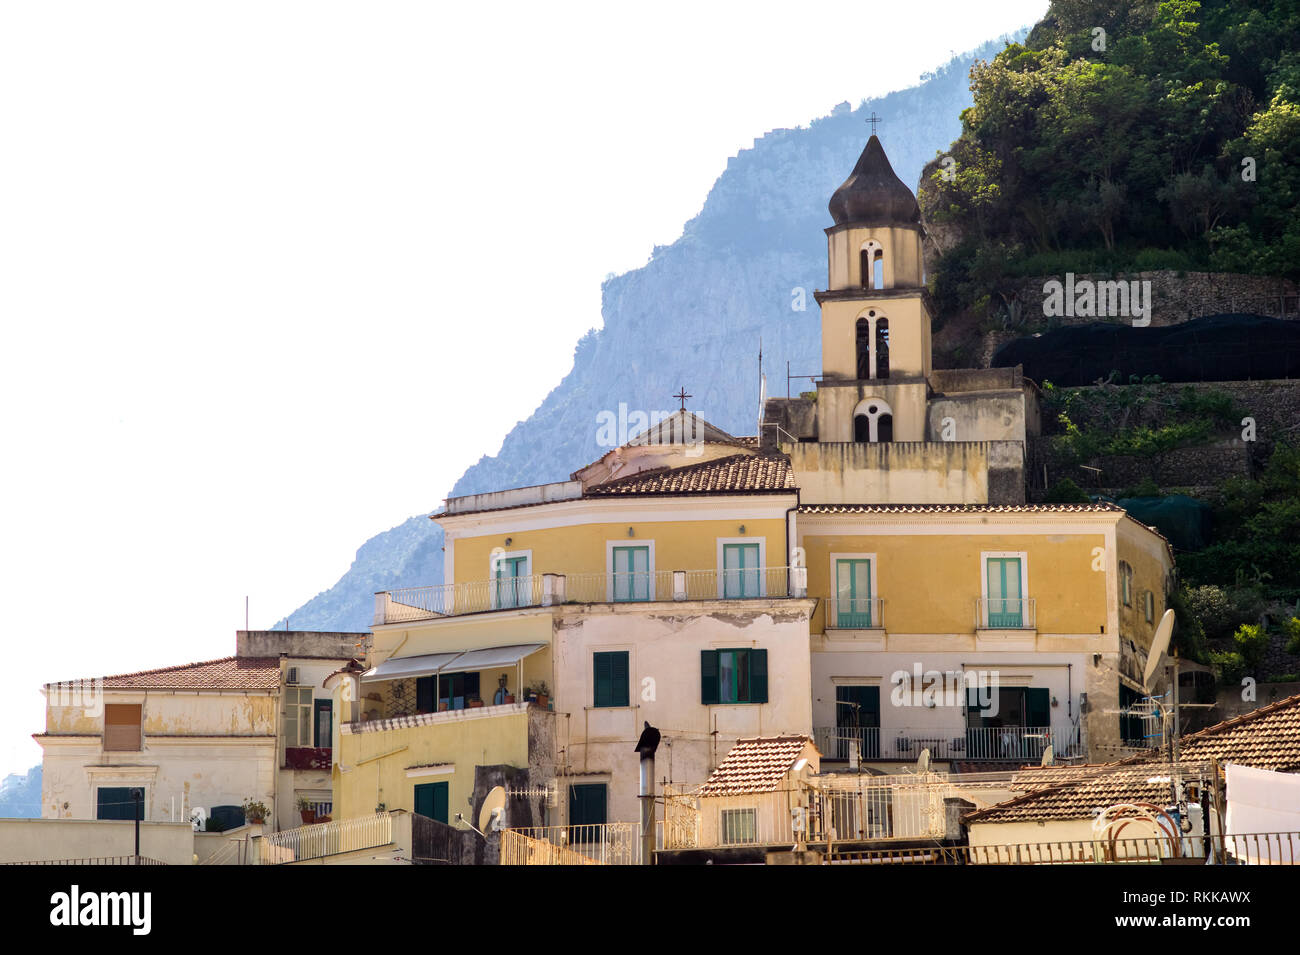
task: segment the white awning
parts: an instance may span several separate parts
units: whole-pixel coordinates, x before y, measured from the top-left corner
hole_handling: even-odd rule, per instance
[[[516,665],[521,659],[544,648],[547,644],[526,644],[494,647],[466,651],[445,668],[443,672],[461,672]]]
[[[442,670],[450,663],[461,655],[460,651],[449,652],[388,659],[363,673],[361,677],[362,682],[429,676]]]
[[[450,673],[513,666],[525,657],[545,648],[546,644],[526,644],[493,647],[464,651],[456,651],[388,659],[362,674],[361,681],[366,682],[428,676],[438,673]]]

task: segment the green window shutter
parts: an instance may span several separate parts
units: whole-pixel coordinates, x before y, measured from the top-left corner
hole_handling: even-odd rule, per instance
[[[749,664],[749,703],[768,703],[768,682],[767,649],[753,649],[748,652]]]
[[[607,788],[605,784],[574,784],[569,787],[569,826],[587,826],[604,825],[607,820],[606,808]]]
[[[629,653],[624,651],[610,654],[611,658],[611,700],[613,706],[629,706]]]
[[[1048,688],[1026,688],[1026,725],[1032,727],[1050,727],[1050,696]]]
[[[603,653],[593,653],[593,705],[598,707],[609,705],[611,677],[610,672],[609,654]]]
[[[702,650],[701,655],[701,703],[706,704],[715,704],[720,701],[719,692],[719,674],[718,651],[714,650]]]

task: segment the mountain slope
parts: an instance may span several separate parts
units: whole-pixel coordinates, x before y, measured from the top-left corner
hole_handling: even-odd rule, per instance
[[[596,445],[599,413],[671,411],[677,405],[670,395],[683,385],[692,396],[688,407],[727,432],[755,434],[759,403],[757,358],[760,334],[770,394],[785,394],[785,361],[796,376],[820,373],[820,319],[811,291],[825,283],[827,202],[853,166],[870,133],[863,119],[874,111],[886,118],[880,134],[894,168],[904,181],[916,184],[923,165],[960,133],[959,113],[970,103],[967,75],[974,60],[990,58],[1005,45],[1001,39],[959,56],[917,86],[865,102],[855,111],[846,102],[805,128],[773,130],[731,159],[700,210],[673,245],[657,248],[646,266],[605,281],[602,289],[604,328],[587,333],[576,346],[573,368],[530,417],[509,432],[498,455],[482,458],[455,483],[452,496],[561,480],[608,449]],[[350,569],[336,584],[292,613],[287,621],[295,629],[364,630],[370,625],[374,591],[442,582],[442,533],[426,515],[419,515],[365,542]],[[805,291],[806,310],[793,311],[795,288]],[[790,385],[793,392],[810,387],[806,378]]]

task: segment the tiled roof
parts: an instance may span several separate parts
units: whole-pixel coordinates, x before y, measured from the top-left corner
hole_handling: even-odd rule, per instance
[[[795,486],[789,461],[785,456],[739,454],[678,468],[651,470],[589,488],[583,496],[590,497],[600,496],[711,493],[752,493],[794,491]]]
[[[973,504],[911,504],[807,505],[800,507],[799,514],[856,514],[879,513],[931,514],[1050,513],[1093,513],[1122,512],[1124,508],[1105,502],[1086,504],[1027,504],[1005,505]]]
[[[1140,754],[1112,765],[1116,771],[1032,792],[966,816],[967,822],[1003,822],[1090,818],[1094,810],[1121,802],[1141,801],[1162,804],[1171,798],[1161,754]],[[1233,718],[1179,739],[1179,762],[1205,762],[1212,759],[1281,772],[1300,772],[1300,694]]]
[[[735,744],[699,791],[699,795],[716,796],[770,792],[775,791],[812,740],[804,736],[741,739]]]
[[[280,681],[280,662],[278,657],[230,657],[221,659],[103,677],[103,688],[180,689],[276,689]]]

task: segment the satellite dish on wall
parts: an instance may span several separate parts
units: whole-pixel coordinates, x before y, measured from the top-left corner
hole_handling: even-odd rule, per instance
[[[481,807],[478,822],[480,831],[485,835],[503,827],[506,792],[502,786],[496,786],[487,794]]]
[[[924,774],[930,772],[931,760],[931,753],[929,748],[923,748],[917,759],[916,769],[917,774]]]
[[[1166,609],[1156,629],[1152,644],[1149,650],[1147,662],[1143,677],[1143,686],[1150,692],[1154,676],[1160,671],[1162,662],[1170,644],[1174,620],[1174,613],[1173,609]]]

